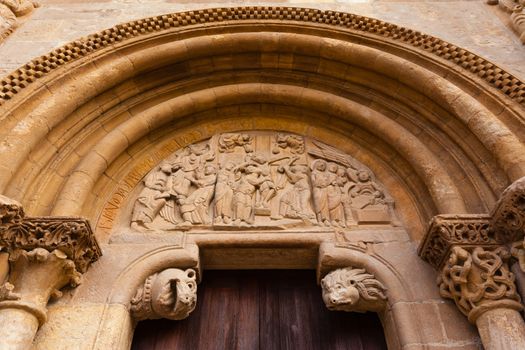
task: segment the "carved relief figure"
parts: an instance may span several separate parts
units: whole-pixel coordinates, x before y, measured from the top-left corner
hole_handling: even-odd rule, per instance
[[[264,227],[268,229],[284,229],[302,224],[341,228],[364,223],[395,224],[394,203],[367,168],[349,156],[325,144],[297,135],[264,131],[222,134],[181,149],[165,160],[163,164],[144,178],[145,188],[140,192],[132,214],[132,227],[136,229],[170,229],[190,230],[195,228],[204,229],[233,229],[237,226]]]
[[[312,174],[311,174],[313,190],[314,202],[316,207],[316,211],[317,219],[319,223],[327,226],[330,225],[330,211],[328,201],[328,187],[331,182],[330,176],[327,172],[327,162],[323,160],[319,159],[312,163]]]
[[[355,183],[348,178],[347,171],[344,167],[339,167],[337,172],[338,178],[338,184],[340,188],[341,192],[341,199],[345,220],[345,225],[348,227],[357,224],[354,218],[352,210],[352,198],[350,194],[350,189]]]
[[[270,205],[270,200],[275,196],[276,192],[276,187],[270,175],[270,170],[269,163],[264,155],[258,153],[250,157],[251,164],[255,166],[259,169],[262,180],[263,180],[258,189],[258,194],[256,198],[256,208],[268,209]]]
[[[235,166],[232,162],[228,162],[218,171],[217,178],[217,182],[215,188],[215,224],[227,224],[231,223],[233,215],[232,204],[233,206],[233,189],[235,182],[235,177],[233,171]]]
[[[224,152],[229,153],[234,151],[236,147],[240,147],[244,148],[245,152],[249,153],[253,152],[252,142],[254,138],[250,135],[246,134],[223,134],[219,137],[218,144],[218,148],[220,152]]]
[[[15,29],[18,24],[17,17],[20,17],[30,13],[34,9],[41,5],[36,1],[22,0],[0,0],[0,40],[6,37]]]
[[[330,182],[326,189],[327,193],[327,197],[328,207],[330,218],[330,223],[334,226],[338,226],[344,227],[345,225],[344,214],[342,202],[342,191],[340,179],[338,175],[338,165],[332,162],[328,164],[328,172],[327,172]]]
[[[138,228],[142,227],[146,228],[150,228],[150,225],[166,203],[166,198],[169,198],[169,194],[167,191],[167,184],[169,176],[171,173],[171,166],[164,164],[159,166],[158,170],[149,174],[144,181],[145,188],[141,192],[135,203],[132,216],[132,227]]]
[[[321,281],[323,301],[329,310],[366,312],[364,311],[378,311],[385,307],[387,298],[385,294],[386,289],[381,282],[375,279],[374,275],[367,273],[365,269],[359,268],[347,267],[330,272]]]
[[[180,209],[184,220],[184,224],[207,224],[211,223],[208,209],[213,195],[216,179],[216,169],[214,165],[209,164],[195,170],[192,178],[188,179],[192,184],[197,187],[184,201],[181,205]]]
[[[278,169],[279,172],[286,174],[288,180],[293,186],[284,192],[280,199],[279,212],[279,216],[272,219],[280,219],[284,217],[289,218],[298,218],[310,221],[316,219],[310,204],[311,196],[310,185],[308,179],[308,167],[305,165],[296,165],[292,164],[299,158],[294,156],[287,164],[281,165]]]
[[[255,196],[257,189],[266,181],[266,177],[262,175],[261,169],[252,164],[248,163],[236,168],[235,171],[239,177],[237,184],[234,189],[234,216],[235,224],[239,224],[244,223],[249,224],[253,224],[254,220]]]
[[[286,134],[278,133],[275,138],[275,143],[271,153],[278,154],[285,149],[289,149],[290,153],[295,154],[303,154],[305,149],[303,137],[296,135],[290,134]]]
[[[137,320],[165,318],[173,320],[180,320],[186,318],[195,309],[197,298],[196,290],[197,292],[196,274],[193,269],[188,269],[184,271],[179,269],[171,268],[152,275],[147,278],[142,286],[139,287],[135,295],[131,300],[130,310],[133,317]]]

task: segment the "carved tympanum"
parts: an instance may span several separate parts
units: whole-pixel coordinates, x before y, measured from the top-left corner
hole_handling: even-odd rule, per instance
[[[327,308],[331,310],[363,312],[370,311],[379,311],[385,307],[387,298],[385,294],[386,289],[381,282],[376,279],[374,275],[367,273],[365,269],[359,268],[346,267],[331,272],[324,277],[321,282],[323,299]]]
[[[40,6],[38,2],[33,0],[0,0],[0,41],[9,35],[15,29],[18,24],[17,17],[21,17],[31,12],[35,8]]]
[[[131,301],[130,309],[133,317],[137,320],[165,318],[175,320],[185,319],[195,309],[197,298],[197,291],[196,272],[192,269],[183,270],[172,268],[152,275],[147,278],[142,286],[140,286]]]
[[[216,135],[207,141],[185,147],[165,160],[143,179],[144,187],[138,195],[132,212],[131,226],[137,230],[158,229],[190,229],[195,227],[221,229],[239,227],[253,227],[282,228],[300,225],[307,226],[318,225],[322,226],[343,227],[365,223],[397,224],[393,200],[375,179],[371,171],[351,157],[322,143],[295,134],[264,132],[242,132]]]
[[[510,308],[518,310],[522,309],[519,296],[516,290],[514,274],[510,270],[508,264],[510,254],[506,248],[502,247],[491,248],[473,247],[461,247],[457,246],[452,249],[448,260],[445,264],[438,278],[441,297],[453,299],[460,311],[468,317],[473,324],[483,312],[497,308]]]

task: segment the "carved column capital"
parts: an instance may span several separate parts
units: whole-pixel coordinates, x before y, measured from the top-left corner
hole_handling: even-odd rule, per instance
[[[50,252],[59,250],[65,254],[67,258],[73,261],[78,271],[85,272],[91,263],[97,260],[102,255],[88,221],[82,218],[72,217],[25,217],[22,206],[15,201],[0,195],[0,246],[11,255],[19,250],[30,251],[37,248],[42,248]]]
[[[143,285],[138,288],[135,296],[131,299],[130,306],[130,310],[133,317],[137,320],[165,318],[175,320],[180,320],[188,317],[195,307],[197,299],[197,291],[196,272],[192,269],[183,270],[174,268],[170,268],[147,277]]]
[[[516,291],[514,274],[510,270],[508,263],[511,256],[509,251],[505,246],[505,236],[497,233],[491,226],[491,217],[487,215],[465,214],[463,215],[439,215],[433,218],[430,224],[425,238],[419,252],[420,256],[435,267],[439,271],[438,281],[441,297],[453,299],[460,311],[467,316],[473,324],[483,312],[496,308],[510,308],[516,310],[522,310],[520,298]]]
[[[513,309],[519,311],[523,309],[515,284],[515,277],[507,264],[511,254],[505,247],[493,247],[489,248],[477,247],[467,247],[453,246],[448,259],[443,266],[438,277],[438,281],[441,297],[453,299],[461,312],[473,323],[485,312],[494,309]]]
[[[386,289],[382,283],[376,279],[374,275],[369,273],[363,268],[346,267],[332,271],[325,276],[321,281],[323,300],[328,309],[333,310],[353,312],[379,311],[385,308],[387,299],[386,294]]]
[[[102,255],[87,220],[81,218],[63,217],[25,217],[23,207],[14,200],[0,195],[0,249],[9,254],[9,269],[7,282],[0,281],[0,349],[29,349],[37,329],[46,321],[46,306],[50,298],[62,296],[60,289],[68,285],[75,287],[81,282],[81,273],[86,272],[90,264]]]

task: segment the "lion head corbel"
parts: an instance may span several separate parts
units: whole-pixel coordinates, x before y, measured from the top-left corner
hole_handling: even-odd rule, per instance
[[[386,289],[382,283],[376,279],[374,275],[367,273],[365,269],[359,268],[347,267],[332,271],[323,278],[321,282],[323,300],[328,309],[333,310],[353,312],[379,311],[385,308],[387,298],[385,294]]]
[[[149,276],[145,281],[143,285],[139,287],[135,295],[131,300],[130,305],[130,310],[133,317],[137,320],[167,318],[165,319],[180,320],[186,318],[195,309],[197,298],[197,291],[196,272],[192,269],[185,270],[170,268]]]

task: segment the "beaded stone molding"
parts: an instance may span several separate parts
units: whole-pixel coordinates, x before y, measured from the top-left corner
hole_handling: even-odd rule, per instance
[[[67,44],[47,54],[33,60],[10,74],[0,82],[0,105],[10,99],[24,88],[55,69],[115,43],[122,42],[128,39],[169,30],[174,28],[209,23],[217,23],[231,21],[239,22],[253,20],[261,21],[282,20],[325,25],[356,32],[370,34],[412,46],[454,63],[458,66],[477,75],[490,85],[520,104],[525,105],[525,83],[492,63],[464,49],[429,35],[372,18],[341,12],[288,7],[237,7],[235,8],[219,8],[198,10],[152,17],[121,24]]]

